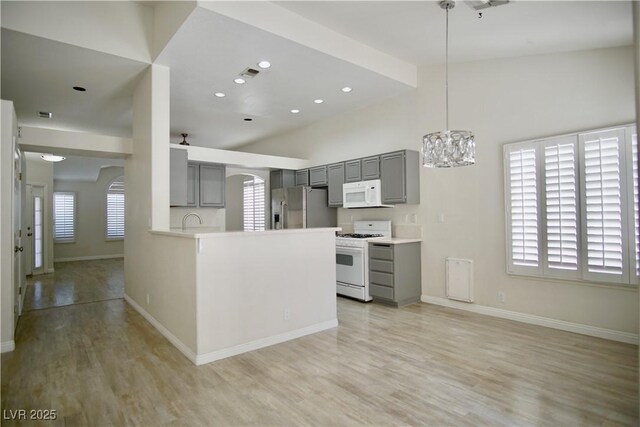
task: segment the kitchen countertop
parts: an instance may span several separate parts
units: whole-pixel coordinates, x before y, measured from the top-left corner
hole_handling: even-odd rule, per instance
[[[152,234],[176,237],[189,238],[213,238],[233,235],[234,236],[243,236],[248,237],[277,234],[299,234],[332,231],[332,232],[341,231],[340,227],[311,228],[303,229],[284,229],[276,230],[254,231],[233,231],[227,232],[216,229],[212,229],[207,227],[189,227],[185,230],[178,228],[167,229],[149,230]]]
[[[368,242],[373,243],[391,244],[395,245],[398,244],[402,244],[413,243],[422,242],[422,238],[380,238],[382,239],[377,239],[371,240]]]

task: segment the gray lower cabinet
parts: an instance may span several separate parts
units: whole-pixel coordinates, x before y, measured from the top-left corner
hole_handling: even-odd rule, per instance
[[[187,184],[187,201],[186,206],[191,207],[199,207],[199,163],[190,162],[188,163]]]
[[[401,203],[416,204],[420,203],[419,178],[419,152],[410,150],[404,150],[380,155],[380,168],[382,200],[382,204],[397,204]]]
[[[287,188],[295,186],[295,170],[285,170],[281,169],[279,170],[274,170],[270,172],[270,188],[272,189]]]
[[[343,192],[342,188],[345,181],[345,163],[335,163],[327,166],[328,184],[328,207],[342,207],[343,203]]]
[[[345,161],[345,182],[358,182],[364,180],[362,179],[361,160],[359,159],[355,160]]]
[[[362,164],[362,180],[371,180],[380,178],[380,156],[374,156],[370,157],[364,158],[361,160]]]
[[[314,186],[327,186],[328,181],[327,172],[327,165],[315,167],[309,169],[309,185]]]
[[[370,294],[374,301],[392,305],[398,307],[420,301],[421,291],[421,267],[420,242],[397,244],[390,244],[369,242],[369,266]]]
[[[304,170],[299,170],[295,172],[295,186],[308,186],[309,184],[309,169],[302,169]]]
[[[223,208],[225,205],[225,165],[219,164],[213,164],[201,163],[199,166],[199,184],[200,188],[199,195],[199,205],[202,207],[212,207]]]
[[[183,206],[187,204],[188,194],[187,182],[188,168],[188,155],[186,150],[182,149],[170,149],[170,206]]]

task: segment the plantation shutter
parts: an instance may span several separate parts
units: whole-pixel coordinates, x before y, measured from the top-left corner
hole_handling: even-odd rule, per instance
[[[75,238],[75,193],[69,192],[54,192],[53,196],[54,206],[54,240],[59,241],[73,241]]]
[[[124,178],[120,177],[110,184],[107,193],[107,231],[106,229],[107,239],[119,239],[124,238],[125,216],[125,195]]]
[[[626,148],[627,158],[626,163],[631,166],[627,172],[628,186],[628,194],[627,198],[629,202],[627,211],[629,220],[628,219],[629,257],[629,262],[631,274],[631,283],[638,284],[637,278],[640,274],[640,235],[638,203],[639,196],[638,189],[638,157],[637,134],[635,126],[630,126],[625,129],[626,137]]]
[[[544,157],[545,185],[544,189],[546,222],[546,268],[555,270],[549,274],[577,277],[578,269],[578,224],[577,169],[576,137],[565,137],[544,144]]]
[[[583,256],[586,260],[584,277],[598,280],[619,282],[626,279],[626,263],[624,257],[625,238],[623,226],[626,216],[623,209],[623,152],[621,145],[624,140],[624,130],[618,129],[579,135],[582,158],[583,195],[582,199],[583,225],[586,242],[583,243]]]
[[[536,148],[532,145],[510,147],[506,154],[508,163],[508,181],[507,186],[509,195],[508,200],[509,215],[510,263],[510,270],[515,271],[537,270],[539,266],[538,222],[537,179]]]
[[[255,176],[244,181],[243,194],[243,225],[245,231],[265,231],[265,185],[264,180]]]
[[[634,239],[635,265],[635,272],[636,276],[640,276],[640,230],[639,199],[638,172],[638,154],[637,133],[635,132],[631,135],[632,141],[633,177],[633,209],[634,213],[633,217],[634,221]]]

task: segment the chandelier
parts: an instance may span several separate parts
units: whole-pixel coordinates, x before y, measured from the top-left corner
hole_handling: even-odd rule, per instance
[[[446,11],[446,42],[445,49],[446,53],[445,68],[445,90],[446,96],[445,100],[446,112],[446,130],[438,132],[428,133],[423,138],[422,155],[423,153],[423,166],[433,168],[442,168],[471,165],[475,163],[475,143],[473,133],[469,131],[453,130],[449,130],[449,105],[448,82],[448,44],[449,10],[455,7],[455,2],[450,0],[440,1],[440,7]]]

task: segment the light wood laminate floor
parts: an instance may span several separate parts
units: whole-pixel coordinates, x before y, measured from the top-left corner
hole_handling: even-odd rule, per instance
[[[194,366],[139,315],[121,299],[26,312],[18,324],[16,351],[2,355],[2,409],[57,409],[60,418],[53,425],[489,425],[637,425],[637,347],[570,333],[424,304],[397,309],[338,298],[339,324],[338,328],[198,367]],[[14,424],[4,419],[3,425]]]
[[[24,311],[33,310],[99,301],[117,298],[123,298],[124,288],[123,259],[111,259],[88,261],[60,262],[55,263],[55,272],[50,274],[36,275],[27,278]]]

